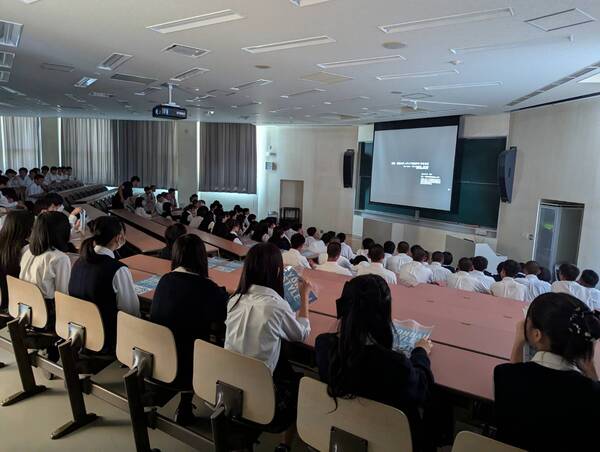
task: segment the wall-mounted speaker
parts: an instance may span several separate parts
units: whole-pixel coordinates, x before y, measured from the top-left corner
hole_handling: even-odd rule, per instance
[[[349,149],[344,153],[343,162],[343,184],[344,188],[352,188],[353,184],[354,164],[354,158],[355,152],[353,149]]]
[[[513,187],[515,172],[517,152],[517,147],[511,147],[511,148],[500,153],[498,159],[498,183],[501,201],[510,203],[512,201]]]

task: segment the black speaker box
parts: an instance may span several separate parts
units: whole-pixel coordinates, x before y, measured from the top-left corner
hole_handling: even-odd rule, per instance
[[[511,147],[511,148],[500,153],[498,160],[498,183],[501,201],[510,203],[512,201],[513,187],[515,172],[517,152],[517,147]]]
[[[343,164],[343,184],[344,188],[352,188],[353,184],[354,162],[354,156],[355,152],[353,149],[349,149],[344,153]]]

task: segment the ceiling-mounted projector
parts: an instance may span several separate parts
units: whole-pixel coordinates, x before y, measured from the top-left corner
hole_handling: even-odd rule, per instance
[[[156,118],[161,118],[175,120],[187,119],[187,110],[177,105],[172,99],[172,84],[168,84],[169,90],[169,103],[155,106],[152,110],[152,116]]]

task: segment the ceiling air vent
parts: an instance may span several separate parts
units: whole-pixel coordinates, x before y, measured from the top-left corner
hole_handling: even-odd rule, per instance
[[[148,85],[157,81],[156,79],[140,76],[129,74],[124,74],[118,73],[111,76],[111,79],[120,81],[144,84]]]
[[[110,71],[114,70],[120,66],[133,57],[134,56],[126,54],[120,53],[113,53],[107,58],[99,65],[98,64],[98,69]]]
[[[176,75],[171,79],[178,82],[182,82],[193,77],[203,74],[209,71],[208,69],[200,68],[193,68]]]
[[[163,52],[169,52],[188,57],[197,58],[205,55],[211,52],[209,50],[203,49],[181,44],[174,43],[164,49],[163,48]]]

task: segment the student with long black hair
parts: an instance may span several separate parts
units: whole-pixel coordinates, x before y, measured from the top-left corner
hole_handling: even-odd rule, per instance
[[[178,223],[174,223],[166,228],[164,237],[166,241],[166,245],[160,252],[158,258],[164,259],[171,260],[172,256],[172,248],[176,240],[181,236],[187,234],[187,228],[182,224]]]
[[[570,294],[560,293],[546,293],[539,296],[530,304],[525,321],[518,324],[510,364],[503,364],[496,367],[494,372],[495,408],[499,440],[530,451],[572,451],[595,450],[597,441],[597,428],[600,423],[600,385],[593,360],[595,343],[600,336],[600,320],[584,303]],[[530,362],[523,362],[523,348],[527,344],[537,352]]]
[[[250,249],[244,261],[244,265],[238,289],[229,301],[227,311],[225,348],[259,360],[265,363],[272,372],[276,395],[276,415],[267,430],[275,432],[285,432],[281,443],[276,450],[289,451],[295,431],[293,427],[296,415],[299,380],[301,376],[293,371],[292,367],[282,353],[282,343],[287,342],[304,342],[310,334],[310,325],[308,313],[308,298],[311,288],[310,283],[303,279],[300,282],[301,304],[297,316],[292,310],[289,304],[283,297],[283,261],[280,249],[270,243],[259,243]]]
[[[6,283],[6,276],[12,276],[18,278],[20,273],[20,262],[32,230],[35,218],[33,214],[26,210],[12,210],[6,216],[4,226],[0,231],[0,310],[4,310],[8,308],[8,291]]]
[[[423,429],[419,410],[425,403],[430,389],[433,385],[433,377],[428,356],[432,347],[431,342],[426,339],[419,341],[409,357],[392,349],[394,339],[391,308],[391,295],[389,287],[385,280],[379,275],[365,275],[356,277],[345,284],[340,298],[337,303],[341,317],[337,333],[322,334],[317,337],[315,347],[316,359],[321,379],[328,384],[328,393],[333,398],[363,397],[398,408],[406,414],[410,422],[415,450],[419,450],[423,440]]]
[[[280,226],[278,226],[273,229],[273,235],[269,238],[268,242],[273,244],[277,246],[281,251],[286,251],[290,249],[290,242],[285,236],[285,230]]]
[[[111,216],[102,216],[95,220],[91,237],[83,241],[80,252],[80,257],[73,266],[68,288],[70,295],[93,303],[98,306],[103,322],[105,333],[105,352],[113,352],[116,342],[117,312],[120,310],[139,317],[140,313],[139,299],[136,293],[132,276],[127,266],[116,259],[115,252],[125,244],[125,227],[118,218]]]
[[[267,242],[269,240],[269,236],[268,232],[269,228],[268,223],[264,221],[262,221],[256,225],[252,234],[251,239],[256,242],[261,243]]]
[[[175,241],[172,253],[171,272],[164,275],[157,286],[151,309],[151,321],[168,327],[173,332],[177,346],[178,362],[178,371],[174,385],[184,390],[181,395],[181,400],[176,416],[176,422],[182,425],[188,425],[194,421],[192,402],[192,369],[194,340],[199,339],[210,341],[210,336],[215,336],[221,344],[224,338],[228,293],[208,278],[208,260],[204,242],[196,235],[188,234],[180,237]]]

